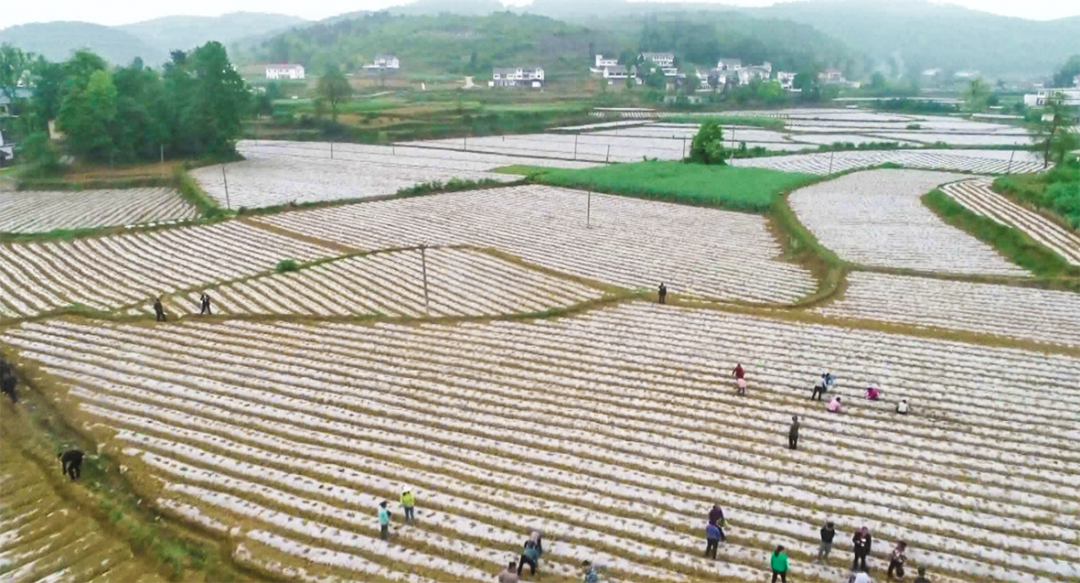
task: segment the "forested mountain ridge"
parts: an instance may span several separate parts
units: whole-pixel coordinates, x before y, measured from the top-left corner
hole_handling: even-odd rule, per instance
[[[114,27],[139,37],[146,43],[169,51],[177,49],[187,50],[213,40],[226,45],[236,40],[278,31],[307,22],[299,17],[268,13],[235,12],[215,17],[187,16],[171,16]]]

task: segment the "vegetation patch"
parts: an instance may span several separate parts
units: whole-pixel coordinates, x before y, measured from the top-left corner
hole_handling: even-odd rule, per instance
[[[551,169],[534,176],[534,180],[546,184],[679,203],[761,213],[768,211],[780,194],[816,181],[818,177],[811,175],[756,168],[741,168],[719,165],[686,164],[669,161],[650,161],[630,164],[620,164],[579,170]]]
[[[1054,278],[1080,275],[1080,270],[1072,266],[1062,257],[1030,238],[1020,230],[1002,225],[991,219],[975,214],[940,190],[936,189],[922,197],[922,201],[945,222],[966,232],[995,248],[1008,259],[1042,277]]]
[[[491,172],[502,174],[517,175],[526,176],[538,174],[550,171],[551,167],[546,167],[516,164],[493,169]]]
[[[663,123],[676,123],[699,124],[709,120],[721,122],[725,125],[752,126],[782,131],[785,126],[785,121],[781,118],[776,118],[760,116],[732,115],[721,113],[714,114],[688,115],[676,115],[663,117]]]
[[[472,180],[452,178],[444,183],[439,181],[423,182],[410,187],[399,189],[397,195],[402,196],[421,195],[439,192],[452,192],[502,186],[506,184],[500,181],[486,178],[478,180]]]
[[[1073,229],[1080,229],[1080,165],[1074,160],[1065,166],[1058,166],[1045,173],[1008,175],[997,178],[993,184],[994,189],[1009,195],[1023,203],[1051,212]]]
[[[275,272],[279,273],[294,272],[299,271],[300,267],[296,260],[292,259],[282,259],[275,267]]]

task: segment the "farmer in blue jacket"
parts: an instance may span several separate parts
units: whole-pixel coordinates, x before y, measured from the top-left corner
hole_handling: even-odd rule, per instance
[[[705,552],[705,557],[708,558],[716,559],[718,547],[720,541],[721,533],[720,528],[715,523],[709,522],[706,527],[706,534],[707,544]]]

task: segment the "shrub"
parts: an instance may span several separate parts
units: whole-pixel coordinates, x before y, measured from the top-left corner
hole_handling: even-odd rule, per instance
[[[294,272],[299,270],[299,266],[294,259],[283,259],[276,265],[275,270],[278,273]]]
[[[723,146],[723,133],[722,128],[716,120],[708,119],[702,125],[693,139],[688,160],[693,163],[724,165],[729,154]]]
[[[18,144],[19,153],[28,167],[26,175],[36,177],[56,175],[60,173],[61,167],[59,155],[46,134],[42,132],[36,132],[28,136]]]
[[[911,123],[913,124],[908,124],[905,129],[912,130],[919,130],[921,129],[921,125],[916,123]]]

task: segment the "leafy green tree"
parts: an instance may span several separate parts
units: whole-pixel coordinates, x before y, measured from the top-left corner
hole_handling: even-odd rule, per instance
[[[653,61],[649,60],[641,66],[646,68],[648,72],[645,78],[645,84],[650,87],[656,89],[664,89],[666,86],[666,78],[661,68]]]
[[[821,99],[821,87],[817,68],[807,68],[798,72],[793,80],[792,84],[793,88],[801,90],[799,100],[805,102],[819,102]]]
[[[33,58],[33,53],[26,54],[21,49],[5,42],[0,47],[0,90],[16,108],[20,105],[17,97],[16,90],[28,71]]]
[[[687,73],[685,81],[686,92],[691,95],[695,94],[698,89],[699,89],[701,84],[701,80],[696,73]]]
[[[18,143],[18,155],[27,167],[27,173],[32,176],[46,176],[58,173],[61,168],[58,154],[48,135],[43,132],[35,132],[30,134]]]
[[[1055,96],[1047,99],[1044,111],[1029,126],[1029,130],[1040,137],[1038,144],[1042,150],[1042,156],[1044,160],[1044,168],[1052,162],[1063,163],[1067,154],[1079,147],[1076,143],[1076,134],[1068,129],[1077,122],[1073,109],[1063,103],[1063,99]]]
[[[758,101],[765,104],[779,104],[785,102],[785,96],[783,88],[777,80],[763,82],[758,84],[755,91],[755,96]]]
[[[972,112],[978,112],[984,110],[991,95],[990,87],[980,78],[974,78],[964,91],[962,95],[965,105],[965,109]]]
[[[873,91],[878,92],[883,92],[888,89],[888,79],[880,72],[875,72],[872,76],[870,86]]]
[[[707,119],[702,125],[692,140],[690,151],[689,162],[721,165],[725,164],[728,154],[723,145],[723,131],[719,123],[714,119]]]
[[[163,83],[158,73],[143,66],[141,60],[136,59],[130,67],[116,69],[112,74],[118,93],[116,118],[122,122],[115,125],[112,138],[120,159],[127,160],[143,160],[152,159],[158,155],[160,147],[169,141],[170,128],[167,122],[166,105]]]
[[[351,97],[353,90],[348,81],[337,66],[330,66],[318,81],[317,92],[318,97],[324,106],[329,107],[332,121],[336,123],[337,109],[339,105]]]
[[[1053,80],[1055,88],[1065,88],[1073,86],[1073,78],[1080,74],[1080,54],[1070,56],[1066,62],[1058,72],[1054,76]]]
[[[86,159],[99,162],[110,161],[115,151],[112,133],[117,113],[117,90],[111,74],[105,70],[95,70],[89,74],[84,87],[75,87],[65,98],[61,108],[59,120],[60,129],[67,135],[68,145],[73,153]]]

